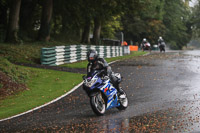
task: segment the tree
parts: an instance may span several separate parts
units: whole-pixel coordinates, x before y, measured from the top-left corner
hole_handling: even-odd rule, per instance
[[[187,9],[187,5],[186,7],[185,4],[182,0],[175,0],[177,1],[171,0],[166,0],[165,3],[164,9],[165,9],[164,19],[163,21],[166,27],[167,28],[165,37],[168,42],[173,42],[173,47],[171,48],[180,49],[188,43],[190,39],[190,34],[191,26],[187,26],[189,19],[190,13]]]
[[[1,42],[5,41],[5,35],[7,27],[7,17],[8,3],[6,0],[1,0],[0,3],[0,20],[1,18],[0,25],[0,41],[3,41]]]
[[[90,18],[86,18],[85,21],[83,30],[82,35],[81,43],[87,43],[85,44],[90,43],[90,31],[91,23],[91,19]]]
[[[101,30],[101,26],[102,22],[101,23],[101,18],[97,17],[95,17],[94,20],[94,24],[93,37],[93,43],[96,45],[100,44],[99,43]]]
[[[164,2],[159,0],[150,1],[148,0],[142,0],[144,1],[137,0],[133,1],[129,0],[127,4],[126,3],[127,6],[126,11],[125,11],[123,16],[122,17],[122,23],[124,28],[125,38],[127,40],[133,40],[136,42],[140,42],[143,38],[147,38],[151,43],[155,43],[157,40],[158,36],[164,35],[165,31],[165,27],[162,21],[164,12],[163,10]]]
[[[92,5],[92,4],[91,0],[82,0],[81,3],[80,9],[81,9],[80,15],[83,17],[81,18],[83,21],[81,25],[83,30],[82,34],[81,43],[86,43],[86,44],[90,43],[90,33],[92,26],[93,23],[92,22],[93,15],[94,9]],[[88,8],[85,8],[86,7]]]
[[[195,39],[199,39],[200,35],[200,16],[199,18],[200,14],[200,0],[198,0],[197,4],[195,5],[192,11],[192,18],[191,18],[193,25],[192,24],[193,38]]]
[[[23,39],[26,38],[30,38],[33,33],[33,30],[34,26],[33,28],[34,18],[34,14],[35,8],[37,4],[38,0],[22,0],[21,2],[20,17],[20,23],[19,21],[20,28],[20,35],[22,36],[19,36]]]
[[[104,24],[111,19],[112,19],[112,15],[113,16],[119,15],[122,11],[124,2],[123,0],[111,0],[113,1],[107,0],[95,0],[97,1],[92,1],[93,11],[94,11],[93,14],[94,25],[93,32],[93,39],[92,39],[94,44],[96,45],[99,44],[100,36],[101,32],[102,24]]]
[[[51,40],[50,39],[50,29],[51,25],[50,24],[52,15],[53,7],[53,0],[43,0],[42,11],[41,26],[39,32],[38,40],[47,41]]]
[[[21,2],[21,0],[11,0],[10,7],[9,19],[7,33],[6,38],[6,42],[10,42],[17,43],[19,42],[18,37],[18,33],[17,35],[18,29],[19,17]]]
[[[121,22],[121,16],[119,15],[116,16],[111,16],[111,19],[103,23],[105,24],[102,25],[101,36],[101,37],[106,38],[116,39],[119,38],[119,35],[116,34],[119,33],[123,28]],[[121,35],[120,36],[121,38]]]
[[[84,10],[82,11],[83,5],[85,10],[88,9],[87,5],[84,6],[83,0],[57,0],[59,1],[54,1],[53,21],[53,31],[57,31],[56,34],[52,34],[55,35],[53,36],[60,39],[58,40],[62,40],[66,41],[66,40],[70,41],[74,41],[75,40],[77,42],[81,40],[81,35],[82,25],[84,21],[84,19],[83,21],[84,16],[83,14]]]

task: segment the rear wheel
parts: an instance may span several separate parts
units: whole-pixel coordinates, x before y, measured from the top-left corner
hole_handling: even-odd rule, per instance
[[[97,95],[93,96],[90,98],[90,102],[92,109],[93,110],[95,114],[99,115],[99,116],[104,114],[106,109],[105,102],[103,98],[102,99],[102,94],[99,92]]]
[[[128,106],[128,99],[126,94],[124,90],[122,90],[123,92],[124,93],[119,96],[119,100],[120,106],[118,107],[116,107],[120,110],[125,110]]]

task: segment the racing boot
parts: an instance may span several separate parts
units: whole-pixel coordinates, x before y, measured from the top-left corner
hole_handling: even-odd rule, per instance
[[[122,88],[121,90],[121,86],[120,88],[118,83],[116,86],[116,88],[118,92],[118,96],[122,95],[123,93],[124,95]]]

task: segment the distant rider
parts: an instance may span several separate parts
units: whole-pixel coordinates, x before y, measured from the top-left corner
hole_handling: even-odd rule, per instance
[[[142,41],[141,46],[143,49],[146,42],[147,44],[147,39],[145,37]]]
[[[105,71],[105,75],[106,75],[110,78],[111,82],[113,85],[121,95],[123,92],[119,86],[119,83],[117,78],[114,74],[114,72],[112,72],[111,68],[105,60],[105,59],[99,57],[96,51],[94,50],[89,50],[88,54],[87,52],[87,57],[89,64],[88,62],[87,69],[87,74],[94,70],[105,70],[104,73]]]
[[[164,45],[165,48],[165,43],[163,38],[160,36],[158,40],[158,46],[159,48],[161,44]]]
[[[150,44],[145,37],[142,41],[141,46],[142,50],[145,51],[143,50],[147,49],[151,50],[151,48]]]

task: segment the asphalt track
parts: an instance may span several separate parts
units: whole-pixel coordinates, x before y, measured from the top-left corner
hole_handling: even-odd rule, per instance
[[[114,109],[107,110],[104,116],[98,117],[93,113],[89,103],[89,99],[81,87],[69,95],[56,102],[27,114],[6,121],[0,122],[0,132],[55,132],[59,131],[64,132],[140,132],[196,132],[200,131],[199,123],[200,119],[199,117],[200,113],[199,107],[200,103],[200,82],[200,64],[200,51],[170,51],[172,52],[163,53],[153,52],[147,56],[136,57],[128,60],[117,62],[111,65],[114,72],[118,72],[122,74],[124,80],[121,85],[128,95],[129,101],[129,106],[125,111],[121,111]]]

